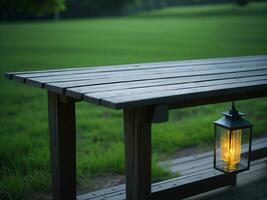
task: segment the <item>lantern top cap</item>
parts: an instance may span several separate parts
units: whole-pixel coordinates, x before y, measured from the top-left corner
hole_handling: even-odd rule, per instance
[[[228,129],[239,129],[249,127],[253,126],[252,125],[250,122],[243,118],[244,114],[236,110],[235,106],[233,102],[231,108],[229,111],[222,113],[225,116],[221,118],[218,120],[213,122],[217,125],[219,125]]]
[[[228,117],[235,118],[239,118],[245,115],[245,114],[240,112],[236,109],[234,101],[233,100],[232,105],[229,111],[221,113],[223,114],[223,115]]]

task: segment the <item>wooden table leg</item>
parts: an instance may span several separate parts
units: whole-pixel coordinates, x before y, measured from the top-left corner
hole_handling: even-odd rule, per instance
[[[75,106],[75,102],[73,99],[69,98],[50,92],[48,92],[48,109],[49,119],[50,141],[50,146],[52,171],[52,194],[53,200],[76,200],[76,147]]]
[[[151,109],[144,107],[146,108],[142,108],[128,109],[124,110],[124,126],[125,148],[125,154],[126,176],[126,194],[127,200],[147,200],[151,199]]]

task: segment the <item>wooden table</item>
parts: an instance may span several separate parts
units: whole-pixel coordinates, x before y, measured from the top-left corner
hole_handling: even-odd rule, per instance
[[[178,108],[252,98],[267,96],[267,55],[257,56],[183,61],[179,61],[139,64],[131,64],[115,66],[94,67],[39,71],[6,73],[6,78],[47,90],[48,94],[49,125],[52,166],[53,200],[61,200],[76,199],[76,149],[75,120],[75,102],[83,100],[94,104],[116,109],[123,109],[124,134],[125,142],[126,186],[127,199],[132,200],[169,199],[179,198],[179,191],[183,190],[188,192],[194,190],[200,192],[200,186],[205,186],[203,191],[235,183],[236,179],[235,175],[228,175],[224,174],[214,175],[212,179],[203,177],[199,181],[192,184],[169,188],[156,192],[151,193],[151,124],[168,121],[168,110]]]

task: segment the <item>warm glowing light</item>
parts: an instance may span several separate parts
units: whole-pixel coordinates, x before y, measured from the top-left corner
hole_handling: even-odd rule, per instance
[[[232,131],[226,131],[222,133],[220,139],[221,152],[220,159],[227,163],[227,167],[226,167],[229,171],[236,170],[237,167],[235,166],[240,162],[241,154],[241,130],[236,130]]]

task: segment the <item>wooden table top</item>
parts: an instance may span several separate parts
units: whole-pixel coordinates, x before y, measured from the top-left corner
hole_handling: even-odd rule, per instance
[[[221,102],[229,100],[243,99],[263,96],[267,96],[267,55],[249,56],[225,58],[201,59],[196,60],[178,61],[121,65],[113,66],[93,67],[73,68],[54,70],[15,72],[6,73],[4,77],[17,81],[76,99],[116,109],[122,109],[154,105],[167,105],[171,107],[182,107]]]

